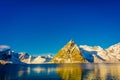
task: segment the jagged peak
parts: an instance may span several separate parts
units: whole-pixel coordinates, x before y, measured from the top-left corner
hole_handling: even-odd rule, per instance
[[[74,41],[74,40],[71,39],[62,49],[68,49],[76,47],[78,50],[79,48],[77,45]]]
[[[68,43],[74,44],[74,40],[72,38]]]
[[[105,50],[100,46],[92,46],[84,45],[80,45],[79,48],[81,49],[90,50],[88,51],[99,50],[100,51],[101,50]]]
[[[0,45],[0,52],[5,51],[10,49],[10,46],[4,45]]]
[[[76,63],[80,63],[84,62],[84,59],[82,55],[78,46],[77,47],[77,43],[76,45],[73,40],[71,40],[57,53],[56,56],[49,62],[58,63],[71,63],[75,62]]]

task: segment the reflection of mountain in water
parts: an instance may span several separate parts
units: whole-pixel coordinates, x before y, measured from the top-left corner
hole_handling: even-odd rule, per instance
[[[80,65],[71,64],[67,65],[66,64],[64,65],[60,65],[60,66],[56,68],[56,70],[59,76],[64,80],[81,80],[82,75],[82,71],[83,71],[81,67],[80,66]]]
[[[48,65],[42,64],[44,65],[40,64],[42,65],[10,65],[0,66],[0,80],[61,80],[61,79],[57,74],[55,70],[56,70],[56,65],[53,64],[53,65],[46,64]]]
[[[59,64],[61,65],[55,64],[42,64],[40,65],[1,65],[0,68],[0,80],[120,80],[120,64]]]
[[[120,64],[94,64],[92,69],[84,69],[83,76],[83,80],[120,80]]]

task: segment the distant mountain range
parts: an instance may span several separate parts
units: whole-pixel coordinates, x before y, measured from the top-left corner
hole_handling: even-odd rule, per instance
[[[0,46],[0,64],[34,64],[47,63],[48,62],[53,58],[52,55],[40,56],[32,56],[25,52],[21,52],[17,53],[11,50],[9,46]]]
[[[83,45],[77,46],[73,40],[70,40],[54,57],[51,56],[53,55],[41,56],[32,56],[28,54],[25,52],[23,52],[17,53],[11,50],[9,46],[1,45],[0,48],[0,64],[9,64],[7,63],[14,64],[33,64],[50,63],[119,63],[120,61],[120,43],[118,43],[109,47],[110,48],[104,49],[99,46],[98,46],[90,47],[92,46]]]

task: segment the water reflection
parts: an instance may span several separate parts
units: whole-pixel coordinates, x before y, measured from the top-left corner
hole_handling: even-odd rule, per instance
[[[90,69],[86,70],[88,69],[84,69],[83,80],[97,80],[95,79],[100,80],[120,80],[120,64],[92,64],[94,65],[90,64],[94,67],[89,70]]]
[[[0,66],[0,80],[120,80],[120,64],[63,64],[59,65],[55,64],[41,64],[39,65],[8,65]]]
[[[60,65],[60,66],[56,68],[56,70],[59,76],[64,80],[81,80],[82,76],[82,71],[83,71],[81,67],[79,66],[81,65],[76,64],[72,65],[74,64],[68,64],[70,65],[64,64],[62,65]]]
[[[37,80],[49,80],[47,79],[53,80],[51,79],[61,80],[61,78],[57,75],[56,70],[56,65],[3,65],[5,66],[0,66],[0,80],[34,80],[32,79]]]
[[[45,72],[46,69],[44,68],[39,67],[35,67],[34,69],[33,67],[33,71],[37,73]]]

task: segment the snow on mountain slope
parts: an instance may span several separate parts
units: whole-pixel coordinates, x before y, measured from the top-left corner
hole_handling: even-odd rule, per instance
[[[99,46],[95,46],[93,47],[85,45],[80,45],[79,47],[74,43],[75,42],[71,40],[71,41],[67,42],[69,43],[67,44],[59,51],[57,55],[53,58],[52,55],[42,56],[32,56],[28,54],[25,52],[17,53],[11,50],[9,46],[5,45],[1,45],[0,48],[0,64],[8,64],[6,63],[15,64],[37,64],[50,62],[57,63],[67,63],[79,61],[81,62],[85,62],[100,63],[105,63],[103,62],[112,63],[120,63],[120,43],[118,43],[109,47],[110,48],[104,49]]]
[[[109,56],[111,61],[113,62],[117,62],[120,61],[120,43],[116,44],[112,46],[111,46],[107,49],[106,50]]]
[[[6,45],[0,45],[0,52],[6,51],[6,50],[10,49],[10,47]]]
[[[37,56],[35,57],[30,55],[25,52],[15,53],[17,52],[11,51],[10,47],[6,46],[0,46],[0,64],[9,64],[7,63],[14,64],[38,64],[48,62],[52,59],[52,55],[42,56]]]
[[[49,62],[49,60],[51,60],[52,57],[50,55],[47,55],[47,56],[36,56],[37,57],[29,55],[27,53],[23,52],[20,53],[21,54],[19,58],[20,58],[20,61],[27,64],[40,64],[41,63]],[[48,59],[50,59],[48,60]]]
[[[12,64],[11,63],[17,64],[20,63],[18,64],[22,63],[20,62],[18,57],[18,53],[16,53],[13,51],[11,51],[10,47],[5,46],[3,47],[2,45],[0,53],[0,61],[1,59],[0,63],[3,64],[1,62],[5,61],[3,62],[7,64],[8,63]]]
[[[33,63],[38,64],[43,63],[47,60],[46,59],[41,57],[42,56],[38,56],[33,60],[32,59],[31,64],[35,64]]]
[[[41,56],[34,57],[30,55],[30,56],[26,53],[22,52],[24,53],[19,53],[21,54],[20,57],[19,57],[21,62],[28,64],[39,64],[45,62],[46,59],[45,58],[41,58]]]
[[[90,62],[97,62],[95,63],[99,62],[103,62],[107,59],[109,58],[105,55],[107,55],[106,51],[103,50],[105,49],[103,49],[99,46],[95,46],[93,47],[85,45],[81,45],[80,48],[81,51],[83,55],[86,59],[87,60]]]
[[[93,47],[85,45],[80,45],[80,49],[83,55],[87,61],[92,62],[98,63],[105,62],[120,62],[120,43],[119,43],[117,44],[116,44],[112,46],[111,45],[108,49],[104,49],[99,46],[95,46]]]

